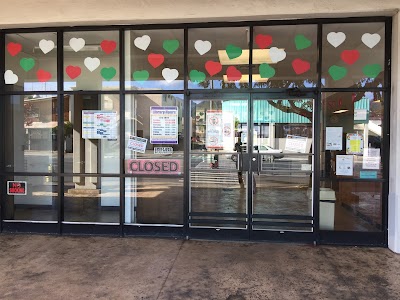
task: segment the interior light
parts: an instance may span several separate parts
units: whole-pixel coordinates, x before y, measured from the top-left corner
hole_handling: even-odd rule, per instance
[[[248,83],[249,81],[249,75],[247,74],[242,74],[242,76],[240,80],[233,81],[229,81],[227,75],[223,75],[223,79],[225,83]],[[267,82],[269,78],[263,78],[259,75],[261,74],[253,74],[252,76],[253,82]]]
[[[350,110],[344,109],[340,109],[342,110],[338,110],[334,112],[332,112],[336,114],[348,112]]]
[[[250,50],[246,49],[244,49],[239,57],[233,59],[229,59],[226,50],[218,50],[218,54],[219,60],[222,65],[240,65],[249,64],[249,58]],[[269,55],[269,49],[253,49],[253,64],[259,64],[264,63],[273,64],[273,63]],[[280,48],[280,50],[284,50],[284,48]]]

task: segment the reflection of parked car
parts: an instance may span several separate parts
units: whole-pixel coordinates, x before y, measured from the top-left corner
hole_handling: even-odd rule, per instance
[[[283,153],[282,155],[282,150],[278,149],[275,149],[267,145],[261,145],[259,146],[254,146],[254,152],[256,152],[262,154],[272,155],[274,159],[280,159],[284,157]]]

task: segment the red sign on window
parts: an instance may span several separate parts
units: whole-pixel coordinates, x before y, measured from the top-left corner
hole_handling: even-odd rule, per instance
[[[158,175],[156,174],[170,175],[174,175],[181,174],[181,167],[179,159],[129,159],[125,161],[125,172],[128,174],[151,174]]]
[[[25,181],[7,181],[7,194],[10,195],[26,195],[27,193],[27,182]]]

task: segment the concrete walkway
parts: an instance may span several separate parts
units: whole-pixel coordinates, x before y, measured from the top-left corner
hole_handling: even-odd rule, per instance
[[[400,299],[400,256],[387,249],[377,248],[311,246],[287,244],[219,242],[134,238],[78,237],[59,237],[32,235],[9,235],[1,234],[0,239],[0,299],[163,299],[227,299],[231,300],[258,299]]]

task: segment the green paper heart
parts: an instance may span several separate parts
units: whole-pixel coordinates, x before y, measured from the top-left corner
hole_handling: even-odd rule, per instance
[[[163,48],[170,54],[172,54],[178,49],[179,45],[179,40],[173,39],[175,40],[164,40],[163,44]]]
[[[191,70],[189,74],[190,79],[192,82],[196,82],[198,83],[203,82],[206,78],[206,74],[200,71],[195,70]]]
[[[26,71],[28,71],[32,69],[35,65],[35,60],[32,58],[22,58],[20,61],[20,66]]]
[[[270,65],[266,63],[262,63],[261,65],[260,63],[259,69],[260,77],[263,78],[270,78],[274,76],[275,74],[275,69],[270,66]]]
[[[116,74],[116,69],[114,67],[110,67],[108,68],[102,68],[100,74],[101,72],[101,75],[104,79],[108,81],[112,79]]]
[[[333,80],[337,81],[343,78],[347,75],[347,70],[345,67],[341,67],[336,65],[334,65],[330,67],[328,71]]]
[[[136,81],[146,81],[149,77],[149,72],[146,70],[140,70],[142,71],[137,71],[133,72],[133,79]]]
[[[303,35],[301,34],[295,36],[295,41],[296,49],[298,50],[302,50],[307,48],[311,46],[312,44],[311,40],[310,40]]]
[[[382,69],[381,65],[377,64],[368,64],[370,65],[365,65],[362,70],[365,76],[370,77],[368,78],[373,78],[377,77],[382,70]]]
[[[231,44],[230,44],[226,46],[226,52],[229,58],[229,59],[233,59],[238,57],[241,56],[242,52],[242,49],[239,47],[235,46]]]

